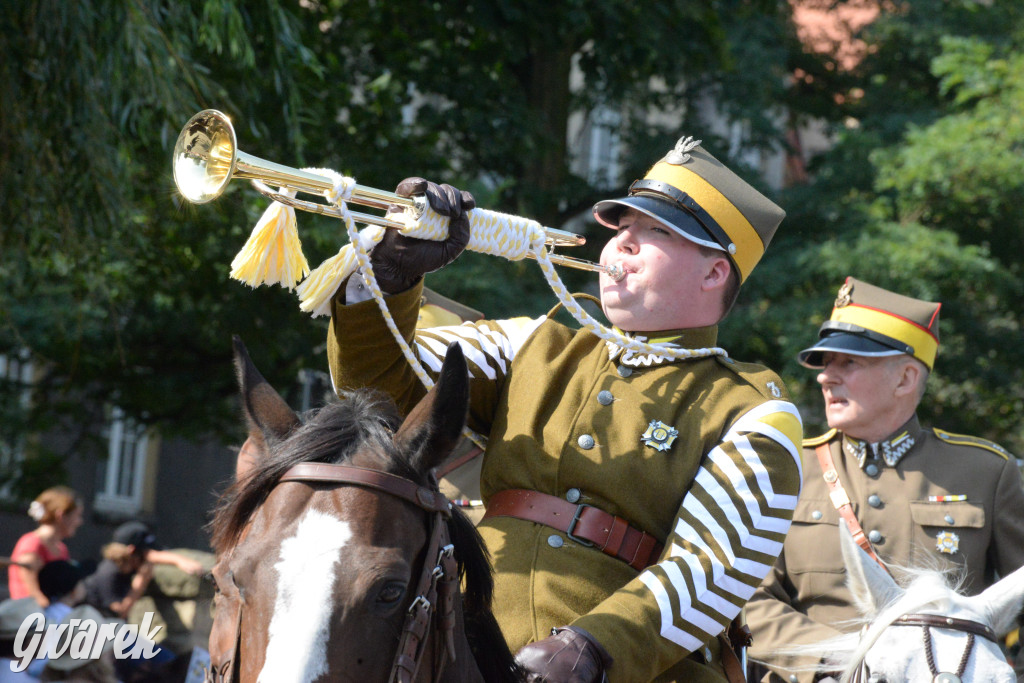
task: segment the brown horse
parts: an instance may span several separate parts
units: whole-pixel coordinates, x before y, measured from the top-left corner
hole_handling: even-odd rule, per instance
[[[218,587],[210,645],[211,669],[207,680],[276,683],[324,681],[515,681],[522,677],[490,611],[492,584],[489,561],[475,528],[439,494],[431,470],[445,460],[458,440],[467,411],[468,383],[465,359],[457,344],[450,347],[436,385],[402,422],[392,401],[377,392],[357,391],[301,420],[258,372],[238,338],[235,352],[250,441],[257,447],[254,469],[224,493],[211,526],[218,561],[213,573]]]

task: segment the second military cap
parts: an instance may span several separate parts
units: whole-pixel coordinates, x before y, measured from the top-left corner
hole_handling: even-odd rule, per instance
[[[907,354],[924,363],[929,369],[933,368],[939,345],[938,330],[940,303],[915,299],[848,277],[838,293],[830,319],[823,323],[819,331],[819,340],[815,345],[800,352],[798,359],[802,365],[812,368],[823,368],[823,353],[838,352],[861,356],[886,356]]]
[[[632,183],[627,197],[600,201],[592,208],[598,223],[617,229],[620,214],[628,207],[654,218],[695,243],[726,252],[738,271],[741,282],[745,280],[761,258],[785,214],[783,210],[726,167],[700,146],[700,141],[688,137],[679,139],[674,149],[648,171],[644,178]]]

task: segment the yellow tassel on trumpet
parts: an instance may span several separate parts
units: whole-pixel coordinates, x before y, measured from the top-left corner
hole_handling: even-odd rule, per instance
[[[295,210],[275,201],[270,205],[254,228],[248,240],[232,262],[230,277],[254,287],[264,284],[280,284],[291,291],[309,272],[308,262],[303,254],[296,223]]]
[[[358,266],[357,256],[352,244],[345,244],[338,253],[320,264],[299,286],[297,291],[300,301],[300,309],[314,317],[330,315],[330,300],[346,278],[354,273]],[[369,226],[359,233],[359,239],[366,251],[370,251],[382,238],[384,229],[378,226]]]

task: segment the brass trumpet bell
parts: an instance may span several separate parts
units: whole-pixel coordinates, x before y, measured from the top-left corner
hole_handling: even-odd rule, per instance
[[[173,153],[173,174],[178,189],[189,202],[200,204],[209,202],[220,196],[232,179],[249,179],[260,193],[271,199],[302,210],[342,218],[344,213],[336,206],[302,200],[271,190],[271,186],[323,196],[334,189],[334,181],[326,176],[277,164],[243,152],[238,149],[236,133],[229,118],[220,111],[209,109],[195,114],[180,131]],[[425,196],[410,197],[356,184],[352,189],[349,202],[385,211],[394,206],[402,207],[416,219],[422,215],[427,205]],[[605,266],[580,259],[552,254],[550,259],[556,264],[594,272],[604,272],[616,279],[621,278],[621,270],[617,265]],[[580,246],[586,241],[583,236],[570,232],[544,227],[546,242],[549,246]],[[403,228],[403,224],[382,216],[351,212],[352,218],[358,222],[389,228]],[[469,215],[489,213],[475,208]]]

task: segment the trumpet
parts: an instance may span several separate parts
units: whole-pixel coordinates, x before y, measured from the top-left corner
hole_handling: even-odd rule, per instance
[[[274,201],[305,211],[343,219],[345,212],[337,206],[303,200],[271,189],[270,185],[294,191],[323,195],[334,189],[334,181],[327,176],[278,164],[243,152],[238,149],[236,133],[229,118],[220,111],[209,109],[195,114],[180,131],[173,153],[173,174],[178,191],[190,202],[200,204],[209,202],[220,196],[232,179],[249,179],[257,191]],[[352,189],[349,202],[385,211],[399,207],[417,219],[428,210],[426,196],[404,197],[391,192],[356,184]],[[621,267],[616,264],[607,266],[559,254],[549,254],[548,258],[555,264],[592,272],[604,273],[618,281],[622,276]],[[543,226],[546,244],[550,247],[582,246],[586,240],[582,235]],[[401,229],[407,225],[386,216],[349,211],[349,215],[357,222],[388,228]],[[500,215],[480,209],[473,209],[469,214],[471,226],[485,216]]]

